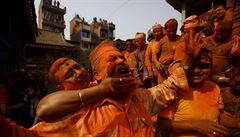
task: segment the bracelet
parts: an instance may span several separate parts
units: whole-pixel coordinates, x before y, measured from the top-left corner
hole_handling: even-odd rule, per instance
[[[78,93],[81,103],[81,105],[84,106],[84,104],[82,98],[82,93],[80,92]]]

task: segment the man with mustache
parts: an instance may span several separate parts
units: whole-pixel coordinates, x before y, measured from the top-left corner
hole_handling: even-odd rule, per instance
[[[132,85],[127,80],[123,80],[123,82],[119,84],[119,79],[106,79],[98,86],[91,88],[87,88],[93,86],[90,80],[89,76],[84,68],[78,63],[70,58],[62,57],[53,62],[50,68],[49,73],[49,80],[54,85],[54,90],[59,91],[48,95],[41,100],[38,105],[37,114],[40,119],[44,121],[50,121],[55,124],[47,124],[48,130],[43,134],[42,132],[38,134],[32,127],[32,131],[18,125],[14,122],[8,119],[6,119],[0,114],[0,132],[2,136],[7,137],[23,137],[47,136],[55,135],[58,136],[71,136],[71,126],[67,127],[67,131],[60,127],[68,125],[75,125],[70,121],[74,119],[74,116],[58,122],[54,122],[52,121],[60,118],[65,119],[64,116],[77,110],[88,104],[84,104],[81,95],[86,94],[84,97],[88,102],[90,104],[105,97],[109,95],[110,93],[108,89],[116,90],[121,87],[127,89],[123,84],[126,82],[130,84],[127,85]],[[45,124],[44,122],[40,122],[37,127],[38,130],[43,130],[41,126]],[[62,129],[64,134],[58,134]],[[78,136],[76,133],[74,136]]]
[[[155,87],[148,89],[141,89],[136,87],[135,79],[130,77],[129,72],[129,68],[123,56],[116,47],[116,43],[110,40],[105,40],[96,47],[90,54],[90,60],[95,78],[98,81],[99,85],[94,87],[75,92],[78,93],[67,101],[62,103],[59,109],[63,107],[69,109],[61,109],[69,114],[59,119],[51,120],[51,122],[42,122],[31,128],[31,131],[40,136],[109,136],[113,137],[118,136],[145,136],[150,137],[154,135],[151,117],[162,109],[168,106],[172,101],[176,99],[177,92],[176,91],[180,89],[187,89],[187,84],[185,74],[182,68],[177,68],[169,78],[161,84]],[[45,100],[45,103],[50,102],[50,98],[58,96],[58,98],[64,98],[70,92],[62,92],[63,94],[56,93],[54,96],[50,95],[48,99]],[[82,92],[93,88],[98,89],[98,92]],[[117,86],[112,86],[116,79],[118,87],[119,88],[112,88]],[[101,99],[100,93],[105,93],[105,99]],[[77,110],[75,108],[77,105],[84,106]],[[78,102],[71,101],[78,97]],[[95,98],[95,102],[88,103]],[[61,111],[57,112],[61,114]],[[93,98],[88,98],[90,96]]]

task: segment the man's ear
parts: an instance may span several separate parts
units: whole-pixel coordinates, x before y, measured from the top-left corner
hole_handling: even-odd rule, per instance
[[[61,83],[57,85],[58,90],[64,90],[65,88],[63,84]]]
[[[93,75],[96,80],[99,81],[102,79],[98,72],[94,71],[93,70]]]

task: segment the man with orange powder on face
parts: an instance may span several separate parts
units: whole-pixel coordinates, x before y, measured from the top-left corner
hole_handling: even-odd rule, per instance
[[[49,72],[49,79],[55,86],[55,90],[63,90],[61,91],[55,92],[45,97],[40,101],[38,105],[37,114],[40,119],[44,121],[52,121],[59,118],[65,119],[64,116],[83,107],[84,106],[101,99],[106,97],[110,90],[107,89],[115,90],[121,87],[126,89],[129,88],[124,86],[127,85],[131,87],[131,83],[127,80],[123,79],[121,84],[118,78],[106,79],[98,86],[91,88],[86,87],[92,86],[89,80],[90,80],[88,75],[83,67],[75,61],[65,57],[63,57],[56,60],[51,66]],[[0,115],[0,130],[1,136],[8,137],[23,137],[44,136],[41,134],[37,134],[35,130],[31,131],[23,127],[16,125],[13,121],[6,119]],[[68,130],[63,130],[62,126],[69,125],[67,124],[74,126],[71,121],[75,118],[69,116],[67,120],[58,120],[60,121],[53,124],[48,123],[48,132],[54,132],[54,135],[58,136],[71,136],[70,129],[71,131],[71,126],[66,127]],[[62,134],[57,132],[61,130],[66,131],[66,132]],[[81,96],[85,96],[83,98],[89,101],[82,100]],[[44,135],[49,136],[53,135],[46,133]],[[38,124],[42,126],[43,121]],[[71,104],[66,106],[66,103]],[[79,135],[74,134],[75,137]],[[41,129],[41,127],[37,126]]]
[[[240,128],[240,119],[238,119],[228,116],[223,113],[223,104],[220,92],[220,88],[214,83],[207,80],[210,74],[212,63],[211,55],[207,49],[200,49],[199,54],[192,61],[186,71],[186,73],[189,85],[189,91],[184,92],[173,104],[159,113],[160,117],[158,119],[158,127],[172,136],[170,137],[207,137],[205,136],[214,137],[216,136],[221,137],[228,136],[230,131],[226,128]]]
[[[63,109],[59,107],[62,111],[58,111],[59,114],[63,112],[69,112],[69,116],[65,113],[61,119],[51,119],[51,122],[42,122],[31,128],[31,131],[38,135],[43,136],[100,136],[109,137],[122,136],[131,137],[135,136],[140,137],[150,137],[154,135],[152,122],[151,120],[151,116],[169,105],[172,101],[176,99],[177,91],[178,89],[187,88],[187,84],[185,74],[182,68],[177,68],[170,77],[161,84],[155,87],[148,89],[141,89],[136,87],[135,79],[129,77],[129,68],[123,56],[118,50],[115,43],[110,40],[106,40],[95,48],[90,55],[90,59],[95,79],[99,82],[99,86],[91,87],[99,90],[99,92],[106,93],[105,98],[90,104],[89,95],[96,99],[97,92],[82,92],[91,89],[91,88],[78,91],[72,98],[68,98],[68,101],[64,102],[60,105],[55,106],[63,106],[70,109]],[[64,98],[71,92],[63,92],[61,95],[56,92],[55,97],[59,94],[58,98]],[[77,105],[84,106],[83,108],[76,110],[73,106]],[[116,88],[112,88],[113,86],[109,84],[114,84],[115,80],[117,80],[116,85],[121,85]],[[46,99],[42,104],[48,105],[51,99]],[[78,102],[73,102],[74,98],[78,98]],[[54,113],[50,114],[54,116]]]
[[[169,72],[168,74],[167,69],[169,66],[173,61],[173,57],[178,43],[181,42],[181,38],[180,36],[175,33],[177,33],[178,23],[176,19],[172,18],[165,23],[165,25],[166,35],[154,46],[152,51],[153,61],[158,71],[158,84],[160,83],[169,76]]]

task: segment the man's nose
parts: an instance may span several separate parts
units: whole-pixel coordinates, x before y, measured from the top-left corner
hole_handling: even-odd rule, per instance
[[[125,61],[125,59],[123,58],[118,57],[116,61],[118,62],[116,63],[124,63]]]
[[[85,71],[82,69],[74,69],[74,70],[77,75],[78,76],[79,76]]]
[[[196,66],[193,70],[193,72],[195,72],[196,73],[201,71],[202,70],[197,67]]]

